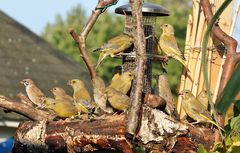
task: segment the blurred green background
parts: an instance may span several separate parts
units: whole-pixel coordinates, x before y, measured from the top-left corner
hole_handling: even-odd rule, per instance
[[[68,33],[68,28],[74,28],[78,34],[79,33],[88,19],[84,9],[79,5],[70,10],[67,15],[66,19],[59,15],[55,17],[55,23],[48,23],[44,30],[42,34],[43,38],[45,39],[54,46],[55,46],[62,52],[85,67],[85,65],[79,55],[79,51],[76,44]],[[166,1],[152,0],[144,1],[162,5],[167,8],[170,12],[170,17],[160,17],[157,19],[156,30],[157,37],[159,37],[161,33],[160,26],[164,23],[169,23],[173,25],[175,29],[175,32],[180,50],[183,51],[184,49],[185,38],[188,15],[191,10],[191,1],[187,0],[170,0]],[[98,54],[91,52],[95,49],[102,45],[106,41],[122,32],[124,27],[124,16],[119,15],[105,11],[99,18],[97,22],[94,26],[87,39],[87,50],[93,61],[95,63],[97,62]],[[180,81],[180,77],[182,70],[182,65],[178,62],[171,59],[166,67],[167,73],[172,90],[175,95],[176,91],[178,85]],[[97,71],[100,76],[104,78],[105,82],[110,82],[112,75],[112,69],[116,66],[122,64],[120,59],[107,58],[98,69]],[[160,68],[159,63],[153,63],[153,77],[160,72]],[[155,85],[156,81],[153,79],[153,88]]]

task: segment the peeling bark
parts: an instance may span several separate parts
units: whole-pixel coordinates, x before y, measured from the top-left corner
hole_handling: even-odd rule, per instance
[[[125,135],[126,118],[125,115],[114,115],[92,120],[85,120],[63,121],[48,122],[44,121],[36,122],[28,121],[23,123],[19,126],[15,136],[15,142],[14,149],[15,153],[21,153],[24,151],[25,153],[36,152],[34,153],[53,152],[86,152],[99,150],[104,149],[122,150],[125,153],[132,153],[132,147],[126,138]]]

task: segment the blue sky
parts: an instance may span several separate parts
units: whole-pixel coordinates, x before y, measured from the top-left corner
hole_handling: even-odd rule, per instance
[[[0,0],[0,10],[4,11],[4,12],[12,17],[24,25],[37,34],[40,35],[43,30],[45,26],[48,22],[53,22],[55,18],[55,17],[58,13],[64,17],[67,12],[73,7],[79,4],[87,11],[87,14],[90,14],[92,9],[93,9],[98,1],[99,0],[37,0],[39,1],[33,0]],[[240,43],[240,19],[239,19],[235,28],[235,32],[233,36],[239,40]],[[110,11],[113,12],[115,8],[128,2],[128,0],[119,0],[118,4],[110,8]],[[240,50],[240,46],[239,44],[238,51]],[[236,2],[238,0],[235,0],[235,4]]]
[[[0,10],[4,12],[18,21],[39,35],[40,35],[43,30],[45,26],[48,22],[53,22],[57,14],[61,14],[63,16],[73,7],[79,4],[86,10],[89,15],[94,7],[95,7],[98,0],[37,0],[39,1],[33,0],[0,0]],[[111,7],[110,11],[114,11],[115,8],[128,2],[128,0],[120,0],[118,4],[112,7]]]

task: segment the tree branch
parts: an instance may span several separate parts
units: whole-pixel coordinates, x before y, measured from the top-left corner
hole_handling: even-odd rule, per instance
[[[135,41],[135,46],[137,49],[136,55],[137,69],[137,73],[135,74],[134,85],[131,94],[131,103],[128,114],[128,119],[127,132],[135,136],[138,123],[139,114],[142,103],[142,95],[143,87],[144,73],[146,62],[146,53],[145,46],[146,42],[143,29],[142,8],[142,0],[130,0],[131,7],[133,19],[133,29],[136,29],[134,36],[133,34]]]
[[[224,43],[227,49],[227,51],[225,63],[223,67],[223,72],[221,80],[221,82],[218,94],[219,95],[221,94],[225,86],[232,74],[234,70],[234,68],[236,64],[236,53],[237,41],[228,35],[223,31],[221,29],[218,25],[216,23],[212,30],[214,36],[216,36],[220,41]],[[208,0],[201,0],[201,5],[203,9],[204,14],[208,23],[209,23],[212,18],[213,15],[210,4]]]
[[[96,70],[92,61],[88,55],[86,49],[86,39],[89,33],[96,22],[99,16],[102,12],[102,9],[98,9],[101,8],[106,8],[117,2],[117,0],[108,0],[102,1],[104,0],[99,0],[99,1],[95,9],[95,10],[92,11],[92,14],[79,36],[76,33],[72,28],[69,29],[69,33],[70,33],[72,37],[78,45],[79,51],[80,51],[80,55],[84,61],[89,71],[91,78],[95,78],[96,76]]]
[[[22,103],[20,102],[14,101],[6,97],[2,96],[0,96],[0,107],[1,107],[8,110],[15,112],[24,116],[32,120],[40,121],[41,120],[46,120],[50,121],[54,119],[56,116],[53,114],[49,112],[43,110],[37,109],[36,109],[32,107],[27,104]],[[25,98],[27,98],[26,95]]]
[[[240,52],[237,52],[236,58],[236,62],[239,62],[240,60]]]

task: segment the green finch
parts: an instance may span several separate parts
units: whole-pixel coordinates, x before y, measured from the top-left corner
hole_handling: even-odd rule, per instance
[[[73,98],[69,95],[67,94],[63,88],[59,87],[55,87],[53,88],[52,88],[51,92],[53,93],[54,97],[56,100],[60,100],[73,101]]]
[[[39,107],[41,107],[43,105],[42,102],[41,98],[46,96],[44,94],[38,87],[37,87],[33,81],[34,80],[29,79],[25,79],[20,82],[20,83],[24,85],[25,87],[26,92],[28,97],[33,103]]]
[[[108,113],[113,113],[113,109],[107,102],[107,97],[105,93],[104,92],[105,88],[105,84],[103,80],[99,77],[97,76],[92,79],[93,91],[94,100],[98,106],[99,107],[104,111]]]
[[[174,100],[170,87],[168,79],[166,75],[160,74],[162,75],[157,75],[156,77],[157,83],[158,95],[162,97],[166,100],[167,105],[166,108],[166,112],[171,116],[173,116],[175,114],[175,110],[176,106]]]
[[[111,87],[107,87],[104,92],[106,94],[108,101],[113,108],[119,111],[123,111],[127,110],[130,104],[130,99],[127,95],[122,93],[123,92],[118,91],[115,89]]]
[[[74,105],[75,105],[78,110],[78,112],[90,113],[89,112],[89,111],[84,105],[80,103],[76,103],[72,97],[65,92],[65,90],[60,87],[55,87],[51,90],[54,96],[55,100],[58,100],[63,102],[67,101],[65,102],[70,102]]]
[[[172,57],[173,58],[174,58],[184,65],[184,67],[187,67],[185,60],[181,51],[179,50],[176,39],[174,35],[174,28],[169,24],[163,24],[161,27],[161,28],[163,31],[160,37],[159,44],[158,42],[158,47],[157,51],[161,54],[160,49],[167,55]]]
[[[69,81],[68,80],[68,85],[72,86],[73,90],[73,98],[76,103],[79,103],[83,105],[90,110],[95,107],[94,106],[94,105],[91,100],[91,97],[88,91],[85,86],[84,82],[78,79],[73,79]]]
[[[218,127],[218,128],[222,129],[217,123],[213,121],[211,116],[210,114],[202,103],[197,100],[190,90],[184,90],[180,92],[180,96],[181,94],[183,98],[182,105],[184,110],[188,116],[192,118],[192,119],[196,121],[196,123],[203,122],[207,123],[205,122],[211,123]]]
[[[121,74],[118,73],[113,76],[111,83],[109,87],[111,87],[117,90],[118,91],[122,92],[123,94],[127,94],[130,88],[131,88],[132,82],[134,75],[130,72],[124,72]]]
[[[73,93],[73,98],[78,101],[80,101],[81,100],[90,102],[91,101],[91,97],[88,91],[85,86],[84,82],[78,79],[73,79],[69,81],[68,80],[68,85],[72,86],[74,92]]]
[[[109,56],[114,57],[114,56],[119,54],[123,52],[123,51],[127,49],[132,45],[134,40],[133,37],[128,35],[128,34],[123,33],[115,37],[110,39],[107,43],[104,43],[100,48],[93,50],[99,52],[99,56],[98,61],[96,67],[97,68],[106,57]]]
[[[53,99],[54,98],[43,97],[42,100],[43,104],[45,104],[45,108],[47,108],[53,110],[57,115],[58,116],[64,118],[66,118],[74,116],[78,114],[78,110],[75,106],[71,101],[66,101],[65,99],[65,101]]]
[[[161,50],[159,43],[159,38],[158,40],[155,36],[154,38],[154,47],[153,51],[155,51],[153,53],[160,56],[163,54],[162,48]],[[164,65],[167,65],[167,62],[164,61],[160,61],[160,70],[165,73],[167,73],[166,68],[165,70]]]

